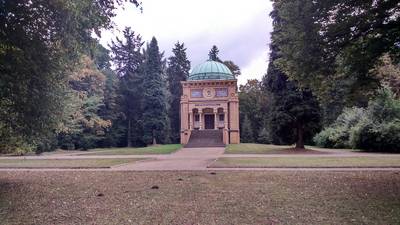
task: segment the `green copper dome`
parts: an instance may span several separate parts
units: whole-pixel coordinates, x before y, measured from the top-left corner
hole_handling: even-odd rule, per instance
[[[189,76],[188,80],[233,80],[235,79],[232,73],[229,69],[228,67],[221,63],[215,61],[209,60],[205,62],[194,67]]]

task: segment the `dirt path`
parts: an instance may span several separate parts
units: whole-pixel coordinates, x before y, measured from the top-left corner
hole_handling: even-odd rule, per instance
[[[145,161],[128,164],[122,166],[118,166],[113,168],[115,170],[133,170],[140,171],[163,170],[206,170],[208,165],[219,157],[223,155],[224,151],[223,147],[214,148],[184,148],[172,154],[147,160]]]

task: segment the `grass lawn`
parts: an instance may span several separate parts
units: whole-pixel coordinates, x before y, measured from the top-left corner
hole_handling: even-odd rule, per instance
[[[79,154],[82,155],[133,155],[154,154],[169,154],[176,151],[182,147],[182,145],[180,144],[168,144],[164,145],[159,145],[146,147],[138,148],[102,148],[92,149],[85,153]]]
[[[0,168],[106,168],[117,165],[136,161],[144,159],[0,159]]]
[[[231,144],[226,147],[225,153],[228,154],[268,154],[272,152],[275,152],[279,150],[287,149],[292,147],[294,146],[283,146],[264,144],[246,143],[242,143],[240,144]]]
[[[14,172],[0,172],[0,220],[2,225],[17,224],[39,224],[43,225],[58,224],[231,224],[382,224],[400,224],[400,175],[396,172],[224,172],[217,172],[215,176],[207,172],[92,172],[88,171],[56,172]],[[156,184],[159,189],[151,189]]]
[[[353,157],[297,157],[249,157],[227,158],[220,158],[215,161],[210,167],[219,168],[249,168],[272,167],[400,167],[400,157],[383,156],[375,157],[367,157],[363,156]]]
[[[330,153],[323,150],[330,150],[328,149],[311,146],[306,146],[306,150],[292,149],[295,147],[292,145],[278,145],[266,144],[246,143],[239,144],[231,144],[227,146],[225,150],[225,154],[297,154],[295,153],[304,154],[325,154]],[[330,149],[339,152],[360,152],[360,150],[348,149]]]

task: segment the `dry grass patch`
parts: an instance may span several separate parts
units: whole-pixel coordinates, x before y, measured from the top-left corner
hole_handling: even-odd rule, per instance
[[[356,157],[249,157],[221,158],[217,159],[214,163],[209,166],[211,168],[257,168],[280,167],[303,167],[322,168],[329,167],[327,168],[344,167],[400,167],[400,157],[381,156],[367,157],[361,156]]]
[[[2,225],[15,224],[39,224],[44,225],[59,224],[235,224],[400,224],[400,174],[393,172],[218,172],[214,175],[207,172],[74,172],[0,172],[0,220]]]

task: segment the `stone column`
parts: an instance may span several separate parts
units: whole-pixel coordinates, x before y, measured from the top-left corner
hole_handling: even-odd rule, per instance
[[[202,130],[203,128],[203,123],[202,125],[203,121],[203,117],[202,119],[203,114],[200,110],[199,113],[199,130]]]
[[[224,129],[227,129],[228,127],[227,113],[225,109],[224,110],[223,114],[224,112]]]
[[[193,130],[193,112],[190,112],[189,115],[189,130]]]
[[[218,117],[217,119],[218,114],[218,110],[216,109],[214,109],[214,129],[217,130],[218,128]]]
[[[229,123],[230,127],[229,129],[230,141],[232,144],[236,144],[240,143],[239,130],[239,107],[238,100],[236,97],[229,102]]]
[[[228,118],[227,109],[224,108],[224,121],[223,136],[223,140],[224,144],[229,144],[229,140],[227,139],[229,139],[228,134],[229,136],[228,131]]]

